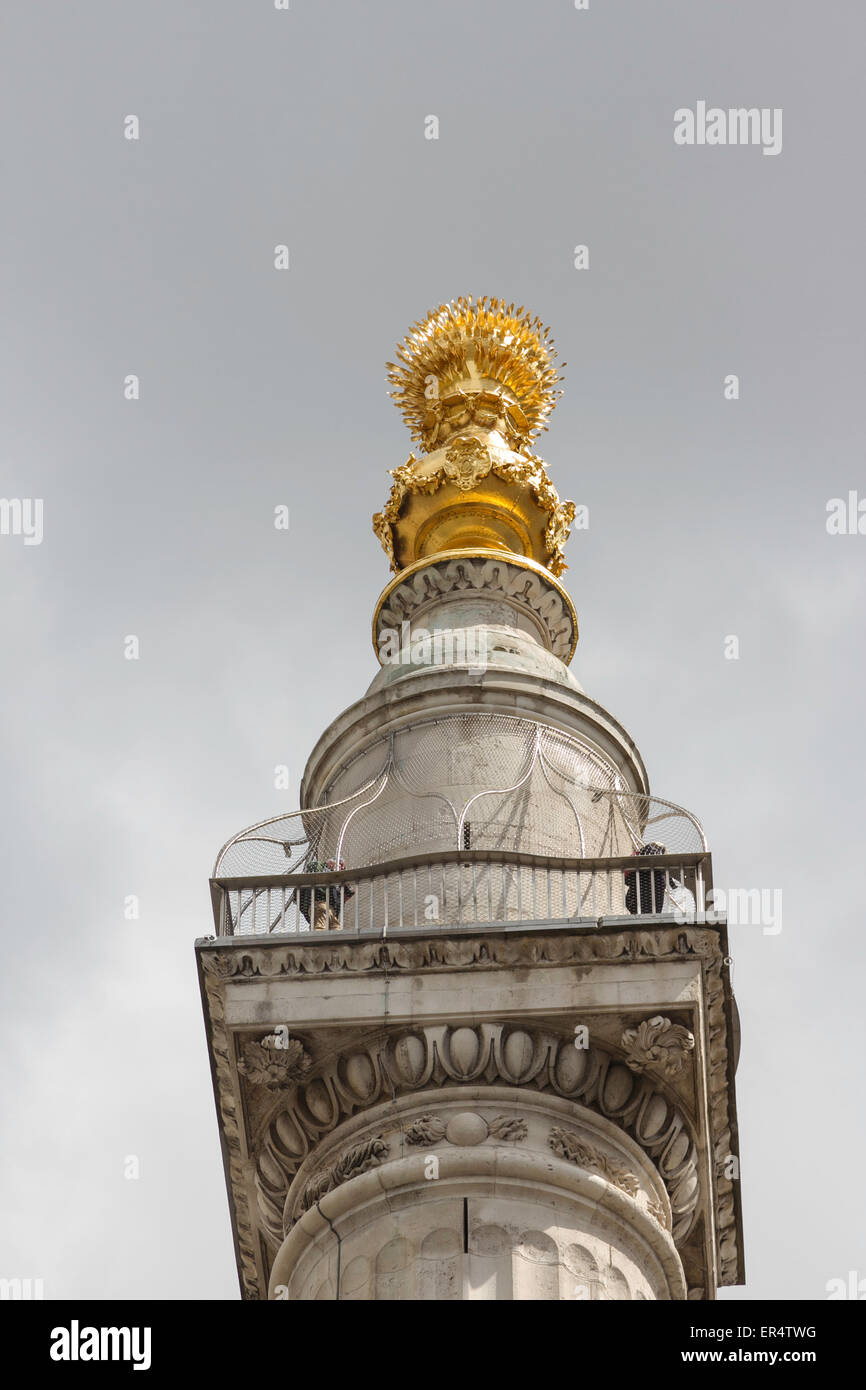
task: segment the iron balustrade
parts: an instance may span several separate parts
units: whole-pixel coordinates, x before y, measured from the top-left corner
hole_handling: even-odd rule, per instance
[[[685,914],[690,918],[705,911],[707,891],[712,887],[710,852],[572,859],[493,850],[453,850],[403,858],[376,865],[325,872],[213,878],[211,888],[216,930],[219,937],[346,931],[382,935],[395,931],[424,931],[432,934],[442,928],[552,922],[589,924],[610,917],[641,918]]]

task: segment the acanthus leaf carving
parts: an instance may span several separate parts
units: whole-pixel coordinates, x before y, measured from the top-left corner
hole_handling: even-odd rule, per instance
[[[655,1199],[650,1199],[647,1204],[647,1209],[649,1213],[657,1223],[665,1230],[670,1230],[670,1224],[664,1204],[660,1201]]]
[[[411,1123],[404,1132],[405,1141],[412,1146],[426,1147],[440,1142],[453,1133],[448,1127],[446,1120],[440,1115],[426,1113]],[[481,1121],[481,1134],[513,1143],[521,1142],[527,1138],[528,1128],[525,1118],[517,1116],[499,1115],[488,1121]]]
[[[490,1135],[511,1142],[520,1142],[526,1139],[528,1132],[527,1122],[521,1117],[512,1117],[501,1115],[492,1119],[488,1125]]]
[[[299,1083],[305,1078],[312,1064],[312,1060],[298,1039],[288,1038],[283,1042],[269,1035],[259,1041],[244,1042],[237,1069],[252,1085],[263,1086],[271,1090],[283,1089]]]
[[[638,1026],[623,1031],[621,1043],[626,1052],[626,1065],[635,1072],[640,1072],[653,1065],[660,1066],[667,1077],[674,1077],[682,1071],[695,1046],[694,1035],[686,1028],[660,1015],[641,1022]]]
[[[306,1211],[327,1193],[350,1179],[382,1163],[387,1156],[389,1147],[381,1133],[349,1149],[332,1165],[310,1179],[305,1188],[299,1206],[301,1212]]]
[[[557,1155],[590,1171],[599,1173],[615,1186],[634,1199],[641,1186],[636,1176],[614,1161],[592,1148],[573,1134],[555,1125],[551,1130],[548,1141],[550,1147]]]
[[[425,1114],[409,1125],[405,1131],[406,1142],[411,1145],[421,1147],[429,1146],[442,1140],[445,1135],[446,1125],[442,1117],[431,1114]]]

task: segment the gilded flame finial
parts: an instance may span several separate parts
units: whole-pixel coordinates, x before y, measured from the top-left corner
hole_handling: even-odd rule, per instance
[[[387,364],[392,393],[423,456],[392,470],[392,492],[384,509],[372,521],[394,572],[444,553],[503,553],[522,557],[558,576],[566,567],[563,550],[575,513],[574,503],[561,501],[541,459],[530,452],[533,439],[542,430],[561,393],[550,331],[523,309],[498,299],[465,297],[440,306],[414,327],[397,349],[399,364]]]
[[[562,392],[556,388],[561,379],[553,360],[557,357],[548,329],[523,309],[495,298],[473,299],[470,295],[442,305],[416,324],[396,350],[400,365],[387,363],[389,380],[396,389],[390,393],[400,408],[414,441],[427,453],[438,447],[468,423],[499,430],[511,448],[527,448],[540,431],[547,429],[546,421]]]

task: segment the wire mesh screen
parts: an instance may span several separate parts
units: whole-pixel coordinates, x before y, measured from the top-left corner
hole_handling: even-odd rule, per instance
[[[649,843],[660,847],[649,852],[690,853],[708,848],[697,818],[673,803],[628,791],[616,769],[596,750],[576,737],[527,719],[473,712],[425,721],[402,729],[374,743],[334,777],[322,805],[268,819],[238,834],[220,851],[213,876],[238,877],[321,871],[336,866],[359,868],[446,850],[501,850],[571,858],[614,857],[636,853]]]

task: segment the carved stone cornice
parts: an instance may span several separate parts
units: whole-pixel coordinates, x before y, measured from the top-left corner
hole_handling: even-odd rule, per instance
[[[292,934],[262,938],[227,938],[204,944],[200,963],[206,976],[224,979],[327,975],[359,972],[404,970],[411,971],[463,969],[469,966],[492,969],[545,964],[602,963],[625,959],[658,961],[697,957],[708,967],[723,964],[717,933],[711,928],[680,926],[620,930],[500,932],[492,925],[477,933],[449,934],[446,929],[420,936],[394,934],[389,940],[303,936]]]

